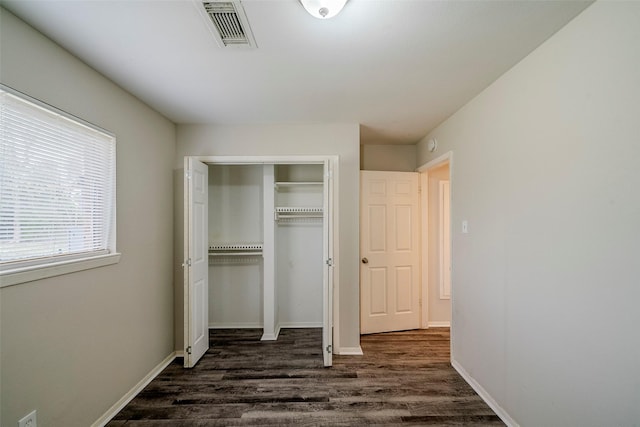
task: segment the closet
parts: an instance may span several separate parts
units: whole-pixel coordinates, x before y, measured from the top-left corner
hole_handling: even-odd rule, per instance
[[[263,165],[208,165],[208,254],[209,270],[208,277],[209,303],[208,324],[209,328],[261,328],[263,323],[263,180]]]
[[[276,225],[275,240],[277,319],[281,327],[322,327],[323,238],[323,165],[277,165],[275,172],[275,219]]]
[[[326,158],[298,163],[292,161],[270,162],[233,162],[218,158],[187,157],[185,164],[185,367],[192,367],[208,347],[205,337],[209,328],[263,328],[262,340],[277,340],[280,328],[323,327],[323,352],[326,366],[331,364],[331,285],[333,272],[332,247],[331,160]],[[206,257],[198,257],[199,246],[206,245]],[[196,200],[207,199],[200,206]]]

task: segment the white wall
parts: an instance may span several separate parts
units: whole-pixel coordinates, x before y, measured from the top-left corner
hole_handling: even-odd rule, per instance
[[[361,145],[361,159],[360,170],[387,171],[399,171],[414,172],[417,166],[416,161],[416,145]]]
[[[640,2],[596,2],[419,143],[419,165],[451,149],[455,154],[452,168],[453,280],[453,357],[518,424],[525,426],[570,426],[637,425],[640,418],[640,311],[637,306],[640,299],[640,190]],[[436,136],[440,147],[437,153],[427,153],[426,140]],[[461,220],[469,220],[469,234],[461,234]]]
[[[175,160],[174,187],[176,192],[175,205],[175,252],[174,267],[176,324],[175,322],[176,349],[181,350],[183,345],[182,272],[181,266],[183,256],[182,181],[183,158],[187,155],[281,156],[288,155],[340,155],[338,180],[339,186],[338,198],[340,205],[338,255],[338,271],[340,286],[338,293],[339,306],[337,310],[340,324],[339,347],[359,347],[359,172],[359,124],[292,124],[288,125],[221,126],[211,125],[177,125],[177,147]]]
[[[0,78],[3,83],[115,133],[117,137],[117,245],[122,257],[119,264],[3,288],[0,292],[2,426],[16,426],[19,419],[35,408],[40,426],[87,426],[93,423],[138,382],[173,351],[172,250],[172,163],[175,153],[175,130],[174,125],[113,84],[8,12],[0,8],[0,35],[1,45]]]

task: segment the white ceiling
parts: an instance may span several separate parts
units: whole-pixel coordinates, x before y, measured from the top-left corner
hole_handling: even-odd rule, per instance
[[[361,123],[361,142],[368,144],[415,143],[583,10],[591,2],[522,0],[497,1],[423,0],[350,0],[341,14],[331,20],[319,20],[310,16],[297,0],[242,0],[244,8],[258,45],[257,49],[220,49],[193,1],[87,0],[2,0],[1,4],[84,61],[176,123],[250,124],[254,123],[343,122]]]

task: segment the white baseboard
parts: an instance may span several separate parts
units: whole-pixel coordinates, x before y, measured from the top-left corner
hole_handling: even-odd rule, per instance
[[[335,354],[340,355],[345,355],[362,356],[363,352],[360,346],[356,346],[358,347],[343,347],[336,349]]]
[[[104,414],[96,421],[92,425],[92,427],[103,427],[139,393],[160,373],[176,358],[176,352],[173,352],[168,356],[154,368],[118,401]]]
[[[278,325],[276,328],[275,332],[273,334],[269,333],[270,334],[264,333],[263,334],[261,338],[261,341],[273,341],[277,340],[278,336],[280,332],[281,327]]]
[[[487,404],[501,419],[508,427],[520,427],[518,423],[513,420],[510,416],[492,397],[458,362],[452,358],[451,363],[454,368]]]
[[[209,329],[263,329],[263,324],[259,323],[210,323],[208,326]],[[286,322],[280,324],[280,328],[322,328],[324,323],[320,322]]]
[[[322,328],[324,323],[320,322],[285,322],[287,323],[282,323],[281,322],[280,327],[284,329],[289,328]]]
[[[263,329],[263,323],[210,323],[208,327],[210,329]]]
[[[178,358],[184,358],[184,351],[180,350],[182,351],[176,351],[175,353],[175,357]]]
[[[451,322],[449,321],[429,321],[428,323],[428,327],[449,327],[451,326]]]

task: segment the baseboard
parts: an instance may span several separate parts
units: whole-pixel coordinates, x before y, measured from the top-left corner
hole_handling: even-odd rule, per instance
[[[103,427],[119,412],[158,375],[176,358],[176,352],[173,352],[153,369],[116,403],[103,414],[98,420],[93,423],[91,427]]]
[[[428,323],[428,327],[449,327],[451,326],[451,322],[449,321],[429,321]]]
[[[210,329],[262,329],[264,324],[259,323],[210,323],[208,327]]]
[[[508,427],[521,427],[509,415],[492,397],[458,362],[453,359],[452,358],[451,363],[454,368],[463,378],[501,419]]]
[[[273,341],[277,340],[279,334],[281,329],[280,325],[279,324],[276,328],[275,332],[272,334],[263,333],[262,338],[261,336],[261,341]]]
[[[335,352],[335,354],[340,355],[345,355],[362,356],[363,352],[360,346],[356,346],[358,347],[342,347],[338,349]]]
[[[296,328],[322,328],[324,323],[320,322],[288,322],[286,323],[282,323],[280,324],[280,328],[284,329],[289,328],[293,329]]]
[[[259,323],[210,323],[208,326],[209,329],[263,329],[263,324]],[[280,324],[280,328],[322,328],[324,323],[320,322],[286,322]]]
[[[175,357],[178,358],[184,358],[184,351],[180,350],[182,351],[176,351],[175,353]]]

